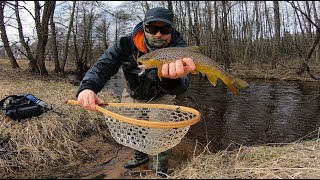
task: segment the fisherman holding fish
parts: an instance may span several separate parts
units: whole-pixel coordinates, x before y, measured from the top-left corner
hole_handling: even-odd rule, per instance
[[[143,55],[162,48],[177,47],[187,47],[187,43],[182,36],[174,27],[173,19],[174,17],[173,13],[167,9],[162,7],[156,7],[147,11],[145,15],[144,20],[136,25],[131,33],[121,38],[112,46],[108,48],[90,69],[86,73],[80,84],[76,97],[81,106],[85,109],[95,111],[95,106],[105,102],[96,94],[101,91],[110,77],[116,74],[121,66],[123,70],[127,84],[127,86],[124,90],[122,95],[121,102],[126,103],[142,103],[173,104],[176,95],[184,93],[189,86],[189,81],[187,74],[194,71],[196,67],[192,58],[188,57],[182,57],[170,62],[161,64],[161,68],[149,68],[139,66],[138,59]],[[158,157],[154,156],[152,169],[157,171],[160,175],[166,174],[168,170],[168,158],[170,154],[170,149],[159,154]],[[125,168],[134,168],[149,160],[149,155],[142,152],[136,151],[135,156],[124,165]]]

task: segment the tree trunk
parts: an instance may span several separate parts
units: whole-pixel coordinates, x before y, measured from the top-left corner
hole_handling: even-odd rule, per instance
[[[6,30],[4,23],[4,11],[5,3],[4,1],[0,1],[0,26],[1,38],[4,45],[4,47],[10,61],[12,69],[13,68],[20,68],[14,56],[10,47],[7,35]]]
[[[228,22],[227,15],[228,17],[227,6],[228,1],[222,1],[222,12],[223,16],[222,21],[223,35],[222,39],[223,47],[223,58],[225,66],[225,69],[229,69],[230,67],[230,54],[229,42],[228,25],[227,27]]]
[[[259,49],[260,49],[259,47],[260,45],[259,40],[259,36],[261,28],[260,26],[259,17],[260,15],[258,5],[259,7],[259,1],[254,1],[254,6],[255,22],[256,26],[255,41],[254,39],[255,44],[254,45],[255,49],[255,53],[257,54],[259,53]],[[256,62],[256,57],[258,56],[254,56],[254,62]]]
[[[192,8],[194,16],[194,20],[193,33],[193,37],[195,40],[196,46],[199,46],[199,48],[201,43],[200,40],[201,36],[200,25],[198,11],[199,5],[199,1],[191,1]]]
[[[313,17],[314,16],[315,21],[320,28],[320,21],[318,17],[318,14],[316,6],[314,1],[312,1],[312,8],[314,13]],[[315,58],[315,62],[318,63],[320,62],[320,45],[319,42],[315,50],[315,55],[316,53]]]
[[[45,66],[45,48],[47,43],[48,37],[48,26],[50,17],[55,8],[55,5],[56,1],[45,1],[44,7],[41,20],[40,19],[40,13],[41,7],[39,1],[34,1],[35,3],[35,21],[38,38],[37,48],[37,52],[36,57],[40,72],[40,75],[46,76],[49,74],[48,73]]]
[[[75,18],[76,16],[75,22],[75,26],[73,27],[72,25],[73,31],[73,41],[74,45],[75,59],[77,63],[79,61],[79,57],[78,46],[77,41],[78,25],[78,20],[79,8],[76,9],[76,13]]]
[[[207,37],[206,41],[205,42],[206,44],[205,49],[207,53],[206,53],[210,58],[212,56],[212,52],[213,46],[212,48],[213,42],[212,44],[213,38],[212,21],[212,14],[211,3],[210,1],[206,1],[205,4],[205,22],[204,22],[206,29],[205,27],[205,32],[203,33],[205,37]]]
[[[56,36],[57,33],[56,32],[54,20],[54,11],[52,11],[50,19],[51,32],[52,36],[52,51],[54,63],[55,67],[54,65],[54,72],[56,73],[60,73],[61,71],[59,61],[58,50]]]
[[[192,38],[193,36],[193,31],[192,33],[193,29],[193,26],[191,12],[190,3],[189,1],[185,1],[188,11],[188,17],[189,17],[188,21],[189,25],[188,23],[189,28],[188,35],[189,39],[188,37],[188,44],[191,44],[192,42],[191,36]]]
[[[66,63],[67,58],[68,54],[69,42],[71,32],[73,25],[74,14],[75,10],[76,2],[75,0],[73,3],[73,5],[71,13],[69,25],[67,34],[66,41],[65,43],[66,47],[64,51],[61,65],[61,71],[64,75],[65,62]]]
[[[174,13],[172,1],[167,1],[168,5],[168,9],[173,13]]]
[[[276,61],[278,60],[280,45],[280,17],[279,6],[279,2],[277,1],[273,1],[274,9],[274,33],[275,31],[274,40],[273,54],[272,63],[272,68],[275,68],[276,66]]]
[[[19,1],[15,1],[15,11],[18,28],[19,38],[20,43],[21,43],[24,48],[26,52],[26,54],[24,54],[29,61],[30,69],[31,67],[31,72],[33,72],[37,74],[39,74],[39,71],[36,60],[34,56],[28,43],[28,42],[25,41],[25,38],[23,32],[23,27],[22,25],[20,16],[19,11]]]
[[[245,62],[249,62],[250,57],[249,53],[251,48],[252,35],[251,20],[249,19],[247,3],[248,2],[244,1],[244,8],[245,12],[244,17],[245,17],[244,24],[244,28],[246,33],[244,35],[244,39],[246,40],[246,44],[244,52],[243,61]],[[250,67],[251,64],[252,63],[248,63]]]
[[[264,1],[263,0],[265,13],[266,19],[265,25],[266,29],[265,27],[266,32],[267,30],[269,31],[265,33],[270,35],[268,36],[271,37],[272,37],[272,30],[270,20],[269,13],[269,9],[268,9],[266,1]]]
[[[107,30],[109,29],[110,24],[107,24],[107,21],[105,17],[103,20],[102,35],[103,46],[104,50],[109,48],[108,38],[108,34]]]
[[[143,1],[145,2],[145,7],[147,12],[150,8],[150,7],[147,1]]]
[[[217,1],[214,1],[214,25],[215,23],[214,28],[214,45],[216,48],[215,47],[214,57],[216,59],[220,59],[219,50],[218,52],[218,48],[219,40],[218,42],[219,32],[219,28],[218,17],[219,13]]]

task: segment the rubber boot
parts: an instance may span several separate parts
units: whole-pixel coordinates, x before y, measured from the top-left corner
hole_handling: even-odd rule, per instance
[[[143,163],[147,162],[149,159],[149,158],[148,154],[146,154],[142,152],[136,150],[134,158],[130,160],[125,164],[124,163],[124,167],[130,169],[138,166]]]

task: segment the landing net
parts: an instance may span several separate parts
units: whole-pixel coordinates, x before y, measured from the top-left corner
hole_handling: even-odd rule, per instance
[[[104,114],[106,123],[112,136],[118,143],[140,151],[150,155],[156,155],[169,149],[179,144],[188,131],[191,125],[197,123],[200,119],[200,114],[197,110],[187,107],[174,105],[156,104],[128,103],[109,103],[105,106],[96,106],[96,109]],[[71,99],[67,102],[71,103]]]

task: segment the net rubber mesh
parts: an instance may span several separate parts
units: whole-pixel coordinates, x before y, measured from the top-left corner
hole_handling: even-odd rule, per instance
[[[169,149],[175,146],[180,143],[181,139],[185,136],[191,126],[180,127],[176,128],[154,128],[143,126],[136,125],[120,121],[104,113],[106,123],[111,134],[114,139],[120,144],[127,146],[145,153],[151,155],[156,155]],[[197,115],[187,111],[183,111],[179,109],[152,108],[140,107],[119,107],[107,106],[103,108],[114,113],[127,117],[132,118],[139,120],[146,121],[169,122],[176,122],[189,120],[195,118]]]

